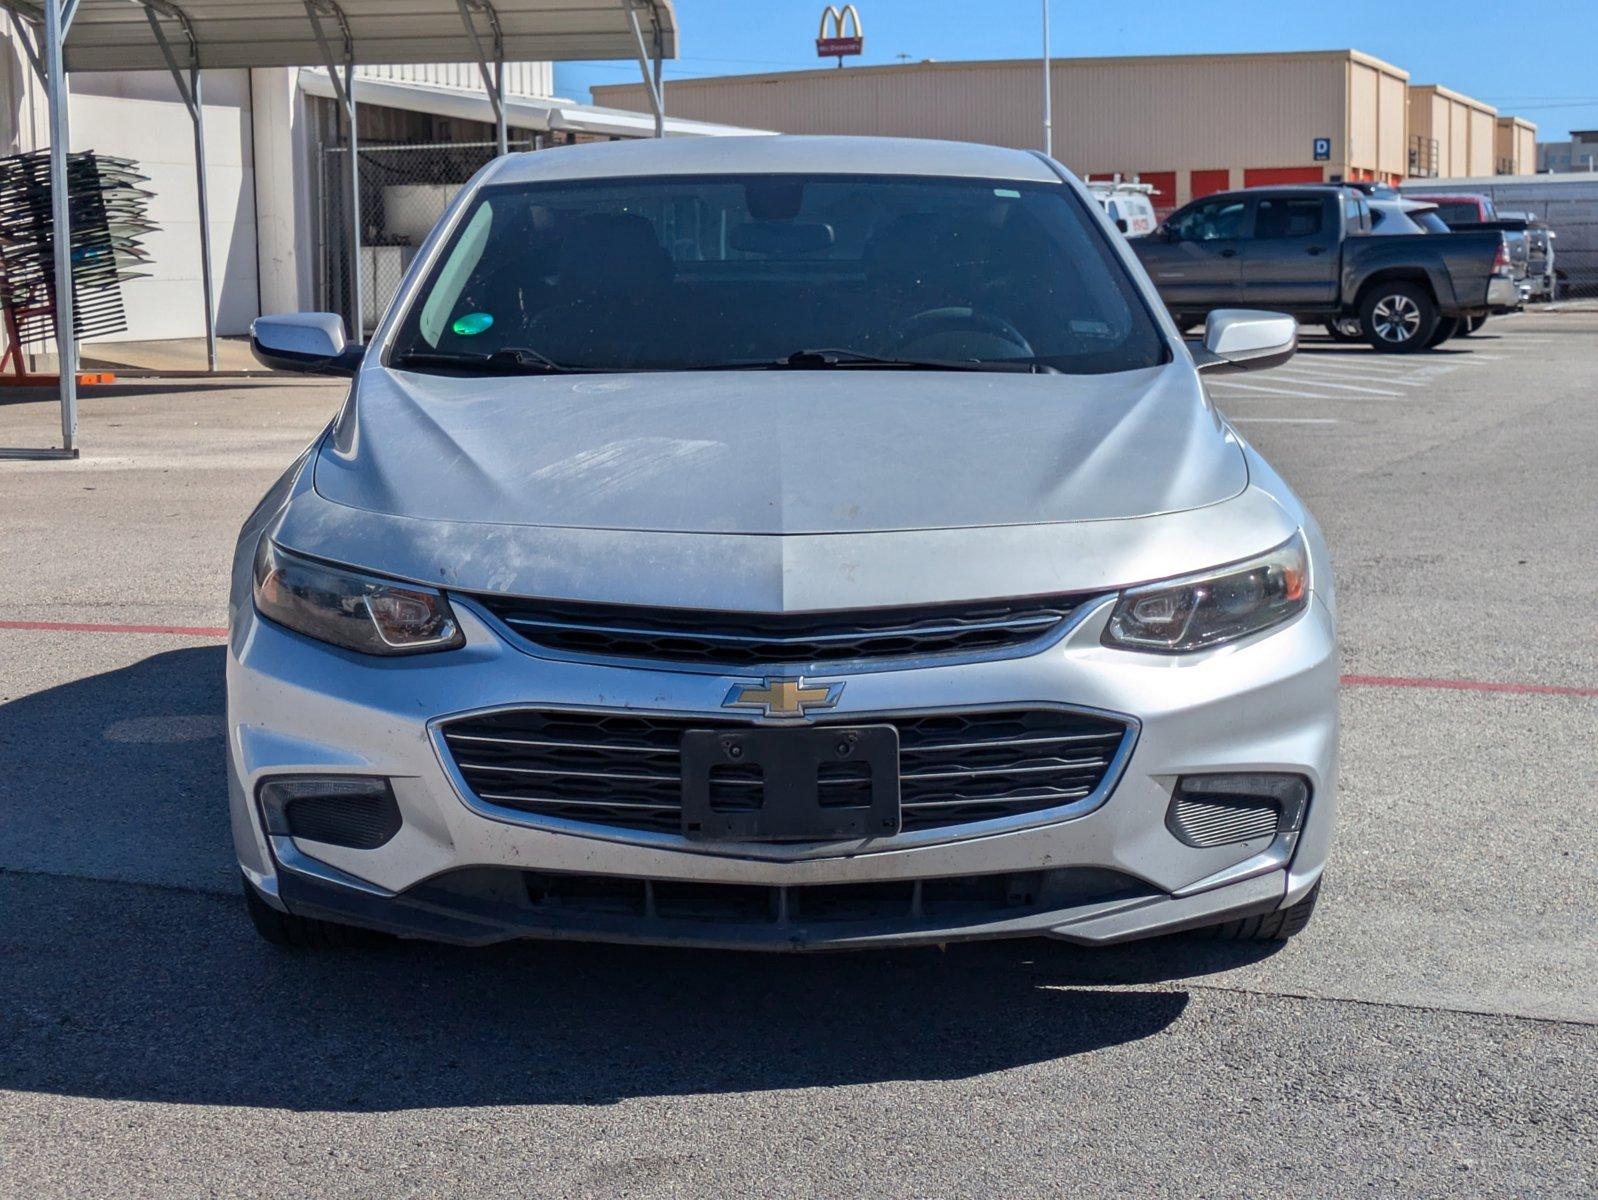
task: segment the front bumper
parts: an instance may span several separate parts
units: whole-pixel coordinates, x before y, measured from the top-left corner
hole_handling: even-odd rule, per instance
[[[245,875],[269,902],[292,912],[470,944],[532,936],[775,949],[832,948],[1042,934],[1083,942],[1119,941],[1273,909],[1300,899],[1320,876],[1332,831],[1336,786],[1336,660],[1332,617],[1318,599],[1291,625],[1244,643],[1179,659],[1108,650],[1099,641],[1111,602],[1098,603],[1062,640],[1026,657],[865,672],[852,676],[833,718],[1024,704],[1081,708],[1128,717],[1138,728],[1131,754],[1092,805],[844,844],[707,846],[670,834],[589,826],[497,808],[467,794],[434,737],[439,720],[508,705],[717,717],[730,686],[747,678],[538,658],[511,644],[465,607],[457,609],[468,643],[462,650],[401,660],[373,660],[327,648],[241,611],[234,629],[228,667],[230,787],[234,841]],[[1241,770],[1293,772],[1309,779],[1313,795],[1301,830],[1233,845],[1197,848],[1178,840],[1164,822],[1176,779],[1184,774]],[[354,849],[265,833],[254,798],[263,777],[339,773],[388,777],[404,819],[398,834],[377,849]],[[555,908],[537,902],[534,880],[551,877],[613,882],[636,900]],[[709,899],[687,907],[655,902],[686,891]],[[968,885],[1000,879],[1034,881],[1010,890]],[[811,904],[810,896],[845,897],[848,903]],[[989,898],[944,904],[942,896]]]

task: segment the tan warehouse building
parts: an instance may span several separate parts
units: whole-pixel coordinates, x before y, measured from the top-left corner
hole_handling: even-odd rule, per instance
[[[1258,184],[1346,179],[1395,181],[1426,171],[1411,148],[1416,94],[1450,103],[1456,98],[1485,110],[1486,170],[1492,170],[1496,111],[1441,88],[1412,88],[1405,70],[1353,49],[1294,53],[1057,59],[1051,69],[1055,156],[1081,175],[1138,177],[1154,186],[1161,211],[1215,191]],[[1040,59],[906,64],[675,80],[668,86],[668,109],[678,116],[798,133],[939,137],[1026,148],[1041,145],[1044,99]],[[596,104],[643,111],[649,103],[640,84],[595,87]],[[1451,108],[1435,119],[1427,106],[1427,137],[1446,120],[1448,153],[1455,147]],[[1469,116],[1461,119],[1467,161],[1479,135]]]

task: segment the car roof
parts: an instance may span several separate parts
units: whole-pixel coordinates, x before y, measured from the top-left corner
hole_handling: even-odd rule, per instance
[[[1060,176],[1051,164],[1033,152],[971,143],[922,139],[832,136],[702,136],[605,142],[514,154],[497,160],[483,176],[482,184],[672,175],[706,175],[752,173],[793,174],[854,174],[970,177],[1036,182],[1060,182]]]
[[[1436,193],[1404,192],[1406,196],[1431,202],[1458,202],[1483,203],[1489,199],[1484,194],[1474,193]]]

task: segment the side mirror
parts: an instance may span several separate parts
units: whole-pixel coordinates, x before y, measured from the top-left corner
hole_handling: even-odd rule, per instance
[[[1125,217],[1120,218],[1116,218],[1115,223],[1116,227],[1121,233],[1125,234],[1129,232],[1129,223]]]
[[[1168,224],[1162,224],[1155,230],[1155,236],[1161,241],[1167,243],[1172,243],[1179,240],[1177,235],[1173,228]]]
[[[364,354],[364,346],[347,342],[342,318],[333,313],[301,313],[259,317],[251,323],[251,349],[258,360],[270,368],[305,373],[347,376],[356,373]]]
[[[1214,373],[1228,373],[1273,367],[1288,361],[1296,351],[1298,322],[1290,316],[1271,312],[1237,309],[1219,309],[1208,314],[1202,345],[1192,346],[1195,362],[1199,370]]]

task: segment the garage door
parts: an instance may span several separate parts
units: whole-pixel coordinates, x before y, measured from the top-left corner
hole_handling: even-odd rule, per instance
[[[1245,170],[1244,177],[1245,186],[1258,186],[1276,184],[1315,183],[1322,182],[1324,178],[1324,169],[1317,167],[1283,167],[1279,168],[1250,168]]]
[[[1137,178],[1141,183],[1151,185],[1155,189],[1150,199],[1157,214],[1164,216],[1177,206],[1176,189],[1176,173],[1172,171],[1143,171],[1138,173]]]
[[[1230,187],[1230,169],[1194,169],[1191,174],[1191,196],[1195,199],[1226,190]]]

